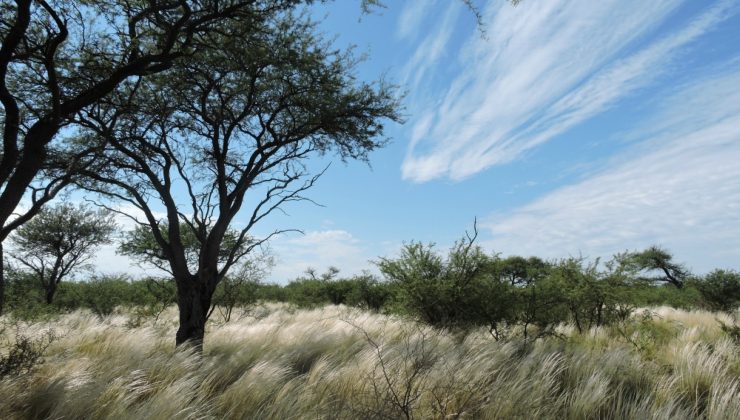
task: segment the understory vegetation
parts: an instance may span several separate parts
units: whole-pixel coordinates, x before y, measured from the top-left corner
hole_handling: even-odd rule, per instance
[[[0,410],[6,418],[246,418],[273,419],[310,418],[528,418],[735,419],[740,417],[740,343],[720,327],[732,323],[732,314],[664,307],[636,311],[632,316],[606,327],[594,326],[580,333],[574,323],[559,324],[550,336],[528,341],[512,330],[512,339],[493,341],[487,328],[474,328],[464,332],[435,328],[404,317],[333,305],[312,309],[297,309],[295,305],[272,303],[236,309],[230,322],[213,315],[207,326],[209,339],[201,355],[189,347],[175,347],[171,337],[177,326],[177,310],[171,306],[158,316],[141,320],[137,312],[121,308],[102,318],[82,309],[43,321],[28,322],[2,317],[2,357],[20,344],[18,337],[44,346],[44,355],[29,371],[5,374],[0,381]]]
[[[179,327],[176,285],[172,279],[93,275],[88,280],[60,282],[53,302],[48,304],[38,278],[28,271],[8,270],[7,312],[0,322],[0,410],[11,418],[250,418],[259,419],[328,418],[394,419],[506,418],[740,419],[740,272],[718,269],[704,276],[693,276],[661,248],[620,254],[605,262],[575,258],[547,261],[534,257],[505,257],[484,253],[469,236],[457,243],[445,256],[429,245],[407,243],[396,257],[376,261],[382,277],[367,274],[343,279],[334,267],[321,274],[313,270],[285,285],[261,283],[267,270],[257,262],[245,265],[219,283],[208,318],[203,346],[176,346],[171,337]]]

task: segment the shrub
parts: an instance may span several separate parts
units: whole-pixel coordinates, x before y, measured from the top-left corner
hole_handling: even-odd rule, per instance
[[[385,282],[381,282],[374,276],[368,274],[360,275],[348,281],[352,282],[352,288],[349,296],[347,302],[350,305],[378,312],[389,304],[392,299],[394,294],[394,290],[391,284]]]
[[[43,290],[40,286],[40,282],[34,275],[30,273],[6,268],[6,285],[5,294],[7,309],[14,318],[27,321],[35,321],[44,319],[55,316],[58,312],[57,308],[46,304],[44,298]]]
[[[127,297],[132,289],[129,279],[125,276],[121,275],[95,275],[86,282],[80,284],[81,300],[82,304],[101,318],[111,315],[118,305],[129,303]]]
[[[9,376],[17,376],[29,372],[43,361],[42,357],[49,345],[57,338],[53,330],[49,330],[45,334],[38,338],[34,339],[25,334],[21,331],[20,327],[17,323],[14,327],[15,331],[13,340],[9,339],[5,346],[8,350],[4,353],[0,354],[0,380]],[[10,327],[4,324],[0,329],[0,336],[4,336],[6,331]]]
[[[740,304],[740,273],[730,270],[714,270],[705,277],[694,284],[701,294],[704,305],[710,309],[719,311],[730,312],[734,311]]]
[[[451,251],[446,260],[436,253],[432,245],[424,245],[420,243],[405,244],[398,259],[381,258],[378,264],[380,270],[390,281],[398,286],[400,303],[409,313],[434,326],[447,327],[469,324],[477,311],[473,310],[474,306],[470,300],[477,299],[474,293],[476,277],[480,269],[488,260],[479,247],[468,248],[460,241]]]
[[[259,279],[245,277],[238,275],[228,276],[221,281],[217,287],[213,297],[213,301],[214,308],[217,308],[224,322],[229,322],[235,307],[247,307],[253,305],[257,300],[257,291],[259,287]]]

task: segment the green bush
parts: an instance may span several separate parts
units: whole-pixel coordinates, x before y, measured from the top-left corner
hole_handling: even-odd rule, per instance
[[[436,253],[432,245],[424,245],[420,243],[411,243],[404,246],[399,257],[395,259],[382,258],[378,263],[380,270],[397,290],[397,309],[410,314],[431,325],[446,328],[466,328],[485,324],[495,336],[500,334],[502,325],[513,323],[518,315],[514,303],[517,297],[516,286],[510,283],[509,274],[503,272],[497,256],[488,256],[468,238],[457,242],[445,258]]]
[[[694,283],[695,287],[699,290],[704,305],[712,310],[731,312],[740,306],[740,273],[730,270],[714,270],[702,279],[700,279]]]
[[[129,304],[131,300],[131,293],[132,289],[130,280],[126,276],[118,275],[95,275],[87,281],[79,284],[80,301],[83,305],[101,318],[111,315],[115,310],[117,306]]]
[[[668,306],[685,309],[695,309],[702,307],[702,297],[694,282],[687,282],[683,288],[679,289],[670,284],[664,285],[654,285],[638,281],[634,281],[630,286],[630,295],[629,300],[633,305],[641,307]]]
[[[351,285],[350,292],[347,298],[347,304],[376,312],[379,312],[390,304],[396,291],[390,283],[380,281],[374,276],[366,274],[355,277],[347,281]]]
[[[235,275],[233,276],[228,276],[221,281],[217,287],[213,297],[212,303],[217,309],[222,316],[224,322],[230,322],[234,308],[239,307],[245,308],[250,306],[257,302],[258,295],[257,291],[259,287],[259,280]]]
[[[285,294],[285,301],[296,305],[300,307],[315,307],[330,303],[330,299],[327,293],[325,285],[326,280],[306,278],[299,278],[284,286]]]
[[[462,259],[455,255],[454,248],[449,258],[445,260],[435,252],[432,245],[424,245],[420,243],[409,243],[402,248],[400,257],[396,259],[381,258],[378,265],[382,273],[393,283],[399,286],[399,300],[402,307],[428,324],[445,327],[465,324],[469,319],[470,302],[465,300],[474,298],[472,291],[474,287],[471,270],[459,266]],[[478,260],[475,264],[482,263],[483,257],[477,254]]]
[[[7,310],[14,318],[32,321],[44,319],[55,316],[59,312],[56,306],[46,305],[44,291],[38,279],[31,273],[6,268],[5,275],[6,286],[5,293],[5,302]]]

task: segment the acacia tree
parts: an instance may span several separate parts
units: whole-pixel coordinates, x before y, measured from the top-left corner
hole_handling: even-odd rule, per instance
[[[71,183],[79,168],[93,162],[98,144],[77,143],[70,151],[70,140],[76,138],[72,119],[75,114],[95,104],[128,83],[133,83],[140,78],[167,70],[177,60],[190,55],[195,51],[210,48],[209,44],[201,42],[202,35],[214,31],[223,22],[237,22],[247,27],[277,12],[312,0],[161,0],[141,1],[119,0],[18,0],[0,3],[0,100],[3,112],[0,121],[3,139],[0,154],[0,313],[2,309],[4,287],[2,243],[12,231],[30,219],[65,186]],[[30,203],[21,210],[17,207],[25,196]]]
[[[32,219],[21,227],[11,236],[14,247],[13,258],[34,274],[45,291],[46,303],[51,304],[59,283],[76,269],[80,269],[93,257],[95,249],[100,245],[111,242],[111,237],[117,226],[108,211],[94,211],[84,205],[74,206],[68,203],[64,203],[57,206],[44,208]]]
[[[625,265],[629,268],[635,271],[653,272],[657,271],[662,274],[656,277],[640,278],[644,280],[651,282],[665,282],[671,284],[679,289],[683,288],[685,280],[689,277],[690,273],[688,269],[682,264],[674,262],[671,253],[664,249],[658,246],[652,246],[642,251],[629,253],[625,256],[620,257]]]
[[[109,199],[131,204],[144,216],[133,221],[149,229],[176,282],[180,315],[176,343],[202,345],[205,325],[216,287],[243,253],[250,251],[286,229],[278,229],[257,239],[250,236],[255,225],[284,204],[305,199],[301,194],[312,186],[321,174],[311,175],[304,162],[311,156],[334,151],[343,159],[366,159],[369,152],[383,145],[383,119],[399,120],[395,91],[382,82],[361,84],[352,75],[356,61],[350,53],[335,50],[316,33],[315,25],[304,18],[278,13],[258,27],[225,26],[207,36],[207,43],[218,47],[192,55],[161,78],[140,81],[127,92],[80,115],[80,122],[107,144],[104,162],[95,170],[84,171],[88,181],[80,185]],[[249,209],[229,254],[223,259],[224,240],[231,224],[244,207]],[[182,225],[195,235],[199,247],[195,264],[189,264]]]

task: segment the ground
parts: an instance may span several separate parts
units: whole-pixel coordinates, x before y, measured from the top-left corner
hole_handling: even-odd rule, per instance
[[[630,321],[578,335],[571,326],[560,326],[558,335],[526,342],[519,338],[496,342],[485,329],[464,332],[440,332],[406,319],[337,306],[302,311],[285,305],[265,304],[223,323],[216,311],[209,323],[203,355],[174,347],[177,313],[172,307],[158,319],[138,317],[130,310],[102,319],[88,312],[76,312],[45,321],[25,322],[3,316],[0,355],[6,356],[20,333],[42,344],[52,330],[54,338],[30,371],[6,375],[0,382],[0,411],[4,418],[108,418],[112,419],[229,418],[279,419],[326,418],[465,418],[488,419],[531,418],[740,419],[740,345],[721,330],[719,321],[731,322],[727,314],[659,308],[639,313]]]

